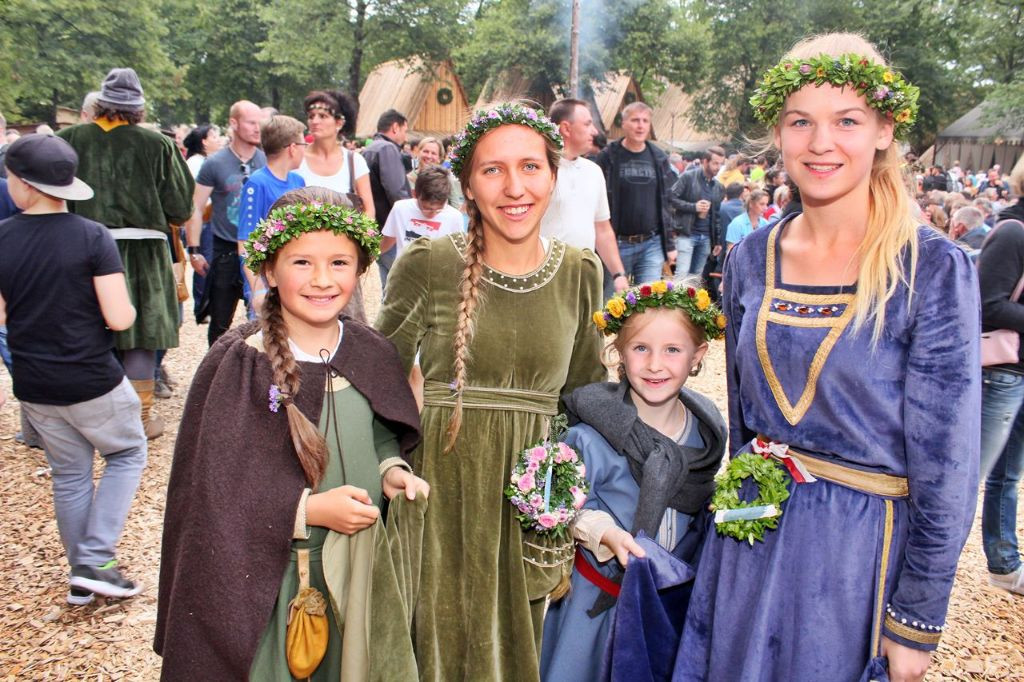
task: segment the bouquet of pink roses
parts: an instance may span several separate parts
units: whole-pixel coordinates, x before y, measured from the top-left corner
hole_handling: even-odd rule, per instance
[[[561,440],[566,431],[567,419],[561,415],[553,419],[549,435],[542,441],[522,451],[511,475],[510,483],[504,493],[516,510],[516,517],[524,529],[570,539],[569,525],[585,502],[589,486],[585,478],[585,467],[577,451]]]

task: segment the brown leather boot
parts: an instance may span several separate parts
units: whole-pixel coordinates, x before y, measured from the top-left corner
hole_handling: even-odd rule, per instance
[[[164,431],[164,423],[162,418],[153,411],[155,380],[151,379],[146,380],[131,380],[131,384],[141,400],[141,417],[146,437],[151,440],[161,436]]]

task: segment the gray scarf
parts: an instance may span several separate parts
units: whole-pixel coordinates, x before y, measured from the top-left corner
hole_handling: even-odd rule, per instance
[[[694,418],[705,446],[700,448],[682,446],[641,421],[630,397],[628,382],[596,383],[576,389],[565,401],[567,415],[571,424],[583,422],[595,429],[619,454],[627,458],[631,473],[640,488],[638,503],[631,532],[635,535],[642,530],[650,537],[656,537],[666,509],[670,507],[682,513],[695,514],[705,505],[713,492],[714,482],[726,446],[726,426],[720,412],[709,399],[684,387],[678,396]],[[615,599],[602,592],[590,614],[594,616],[610,607]]]

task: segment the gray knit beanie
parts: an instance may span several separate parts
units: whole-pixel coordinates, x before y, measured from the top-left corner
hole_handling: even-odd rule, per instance
[[[131,68],[113,68],[107,75],[102,84],[101,92],[98,101],[104,105],[108,105],[113,108],[123,110],[138,110],[144,107],[145,101],[141,84],[136,72]]]

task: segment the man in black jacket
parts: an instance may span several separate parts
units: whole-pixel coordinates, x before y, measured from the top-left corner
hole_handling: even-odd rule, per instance
[[[702,152],[700,166],[684,172],[671,188],[671,201],[677,216],[676,227],[676,245],[678,254],[676,271],[677,277],[684,277],[690,274],[701,274],[709,255],[718,256],[724,246],[725,226],[721,224],[719,211],[724,192],[722,185],[715,178],[725,159],[725,152],[721,147],[713,146]]]
[[[635,284],[659,280],[663,262],[675,263],[676,252],[673,240],[668,194],[673,175],[666,153],[647,141],[651,128],[651,107],[638,101],[625,106],[621,115],[625,137],[609,144],[595,159],[605,175],[612,224],[626,276]],[[615,292],[611,282],[620,274],[605,272],[605,293],[608,298]]]
[[[408,122],[406,117],[395,109],[388,109],[378,118],[377,131],[372,142],[362,152],[370,172],[370,179],[375,211],[375,218],[379,225],[384,225],[395,202],[412,197],[402,155],[402,145],[406,142],[408,131]],[[382,292],[385,288],[387,275],[395,258],[396,252],[393,246],[388,252],[382,253],[377,262],[381,280]]]

